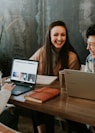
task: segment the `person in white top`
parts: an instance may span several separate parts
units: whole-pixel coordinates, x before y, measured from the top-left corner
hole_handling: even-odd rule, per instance
[[[0,114],[4,111],[5,107],[6,106],[9,99],[11,95],[11,92],[15,86],[15,85],[7,83],[5,83],[4,86],[1,87],[0,96]]]
[[[8,126],[13,129],[17,130],[18,128],[17,129],[18,119],[18,115],[19,117],[17,110],[15,106],[7,106],[8,101],[11,95],[11,93],[13,89],[15,86],[13,83],[6,83],[1,87],[0,94],[0,122],[6,125],[7,126]]]

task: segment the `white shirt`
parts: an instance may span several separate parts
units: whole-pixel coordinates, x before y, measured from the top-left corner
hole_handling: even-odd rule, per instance
[[[9,99],[11,95],[11,91],[4,89],[3,88],[0,92],[0,114],[4,111],[5,107],[6,106]]]

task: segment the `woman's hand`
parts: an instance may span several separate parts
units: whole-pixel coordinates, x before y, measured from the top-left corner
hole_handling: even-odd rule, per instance
[[[2,87],[1,89],[5,89],[11,91],[14,89],[15,85],[12,83],[5,83]]]

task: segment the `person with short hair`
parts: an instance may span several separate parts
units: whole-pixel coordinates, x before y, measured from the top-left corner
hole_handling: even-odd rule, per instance
[[[86,33],[87,41],[87,51],[88,49],[90,53],[89,54],[86,59],[86,67],[85,71],[90,72],[95,72],[95,24],[91,24],[93,25],[89,26],[89,28],[88,28]]]
[[[95,24],[93,24],[89,26],[86,32],[87,42],[87,50],[90,52],[86,59],[86,63],[85,70],[86,72],[90,72],[95,73]],[[92,132],[95,132],[95,127],[89,126],[91,128]]]
[[[89,26],[86,32],[87,44],[87,51],[88,49],[90,53],[89,54],[86,58],[85,72],[95,72],[95,24],[93,24]],[[84,133],[87,132],[85,133],[90,133],[95,132],[95,127],[93,127],[89,125],[77,123],[73,121],[69,121],[68,119],[69,127],[70,129],[78,131],[76,132],[78,133],[82,133],[80,132]],[[82,132],[81,130],[82,128]]]

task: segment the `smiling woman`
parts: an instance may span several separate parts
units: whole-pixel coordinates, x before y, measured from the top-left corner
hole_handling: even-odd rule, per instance
[[[52,29],[51,30],[51,35],[50,33],[51,39],[52,45],[53,45],[56,52],[59,52],[64,44],[65,44],[66,38],[66,29],[64,27],[60,26],[56,26]]]
[[[66,26],[64,22],[62,21],[55,21],[50,24],[47,30],[44,45],[35,53],[30,58],[30,60],[35,60],[39,61],[38,74],[45,75],[54,76],[59,76],[59,70],[66,69],[64,68],[76,69],[80,69],[80,63],[77,55],[75,51],[71,45],[69,40],[68,31]],[[54,120],[53,116],[46,114],[34,111],[32,111],[33,126],[34,125],[35,125],[34,129],[34,133],[38,130],[38,133],[50,133],[50,132],[54,133]]]
[[[35,53],[30,58],[30,59],[37,60],[39,61],[39,65],[38,72],[39,74],[48,75],[54,75],[58,76],[59,74],[59,70],[66,68],[76,69],[80,69],[80,65],[78,61],[78,57],[75,51],[71,45],[69,40],[68,31],[66,26],[64,22],[62,21],[56,21],[50,24],[46,33],[45,41],[43,46]]]

